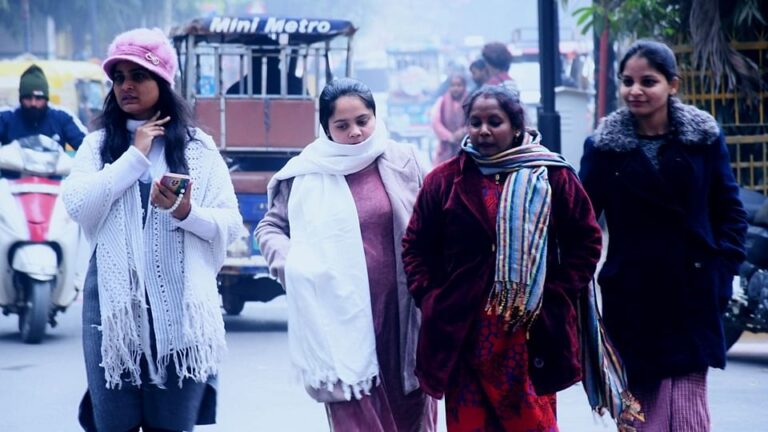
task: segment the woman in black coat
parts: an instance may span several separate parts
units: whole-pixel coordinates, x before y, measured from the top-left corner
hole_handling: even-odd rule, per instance
[[[620,62],[620,93],[627,106],[604,118],[593,136],[586,140],[580,175],[598,216],[604,213],[609,237],[607,257],[598,279],[602,292],[605,325],[626,366],[630,388],[640,401],[648,419],[637,430],[658,431],[709,431],[709,417],[706,399],[706,374],[709,367],[724,368],[725,348],[721,316],[731,294],[732,279],[744,257],[744,239],[747,225],[723,135],[713,116],[681,102],[675,97],[679,82],[674,55],[668,47],[657,42],[637,41]]]

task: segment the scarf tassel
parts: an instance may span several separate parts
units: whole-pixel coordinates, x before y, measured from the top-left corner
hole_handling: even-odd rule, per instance
[[[123,381],[122,376],[127,373],[129,382],[134,385],[140,385],[142,382],[140,377],[141,373],[140,362],[143,352],[140,342],[141,338],[141,331],[133,318],[133,309],[127,304],[120,310],[116,310],[113,314],[102,316],[101,323],[97,328],[102,334],[101,356],[102,360],[101,365],[105,371],[106,386],[110,389],[121,389]]]
[[[180,388],[183,379],[188,378],[198,382],[205,382],[209,377],[214,376],[218,373],[217,365],[221,363],[227,351],[223,329],[215,324],[223,318],[218,310],[205,307],[203,302],[192,302],[188,299],[185,299],[183,319],[182,335],[184,339],[183,348],[173,350],[170,354],[157,359],[157,370],[164,375],[168,363],[172,359],[178,375]],[[211,333],[210,329],[221,329],[223,330]],[[161,382],[165,382],[165,376],[161,376]],[[192,340],[197,342],[192,344]]]
[[[128,284],[131,288],[128,300],[110,298],[109,292],[103,293],[99,287],[99,308],[101,312],[101,325],[95,326],[101,333],[101,353],[102,361],[99,365],[104,368],[106,387],[110,389],[122,389],[123,377],[127,374],[127,381],[134,385],[142,384],[140,361],[144,353],[142,324],[139,317],[146,305],[139,289],[141,285],[134,266],[128,273]],[[100,273],[98,277],[98,284],[100,288],[105,285],[102,279],[104,275]],[[104,250],[97,248],[97,253]]]
[[[512,331],[522,325],[528,328],[538,313],[538,307],[534,306],[529,309],[530,295],[530,291],[526,284],[508,281],[495,281],[492,289],[489,295],[485,309],[486,313],[492,313],[501,317],[505,322],[505,328]]]
[[[629,391],[625,372],[621,358],[607,336],[602,320],[597,308],[594,284],[580,299],[578,310],[579,315],[582,363],[584,371],[582,381],[590,405],[597,414],[602,415],[607,411],[617,424],[619,432],[636,432],[633,422],[645,422],[645,416],[642,412],[640,403]]]

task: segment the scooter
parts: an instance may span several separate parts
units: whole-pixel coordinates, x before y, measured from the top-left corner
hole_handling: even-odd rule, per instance
[[[42,341],[48,324],[55,328],[57,313],[64,311],[76,299],[78,292],[75,281],[78,269],[77,258],[79,238],[79,227],[69,216],[59,195],[61,177],[68,174],[72,166],[72,159],[57,142],[43,135],[33,135],[0,147],[0,166],[3,176],[0,180],[0,277],[0,305],[3,315],[18,314],[21,338],[24,343],[38,343]]]
[[[745,330],[756,333],[761,332],[768,332],[768,200],[764,195],[741,187],[740,197],[747,212],[749,224],[746,239],[746,260],[741,264],[738,276],[734,278],[733,289],[733,294],[726,309],[723,320],[725,335],[726,346],[729,350],[740,337]]]

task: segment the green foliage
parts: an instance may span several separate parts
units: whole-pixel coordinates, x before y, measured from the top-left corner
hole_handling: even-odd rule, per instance
[[[730,40],[751,40],[756,36],[765,35],[766,19],[768,15],[768,1],[764,0],[647,0],[594,0],[591,6],[579,8],[573,14],[583,33],[594,30],[597,35],[607,28],[613,40],[623,41],[644,38],[663,40],[671,44],[690,43],[693,48],[693,66],[714,76],[715,85],[719,87],[723,75],[728,89],[739,88],[747,95],[754,96],[763,85],[757,65],[730,46]],[[562,4],[567,5],[567,0],[561,0]]]
[[[602,0],[594,2],[591,6],[578,8],[572,14],[576,19],[583,35],[593,30],[600,35],[607,27],[613,36],[619,39],[658,38],[672,40],[676,38],[682,30],[682,16],[680,2],[667,0]]]
[[[691,10],[704,2],[700,0],[595,0],[591,6],[579,8],[572,12],[582,33],[586,34],[594,29],[598,35],[607,27],[616,40],[626,39],[651,38],[665,40],[671,42],[689,41],[689,26],[697,24],[688,22]],[[722,13],[722,30],[728,34],[739,34],[746,28],[765,27],[768,23],[766,12],[768,1],[762,0],[719,0]],[[567,6],[569,0],[561,0],[562,6]]]

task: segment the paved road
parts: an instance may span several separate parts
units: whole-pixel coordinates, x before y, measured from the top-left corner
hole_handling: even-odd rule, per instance
[[[196,428],[200,432],[285,431],[328,431],[322,406],[311,401],[294,379],[288,361],[284,297],[268,304],[249,303],[241,317],[226,317],[230,355],[223,368],[219,401],[219,421],[218,425]],[[77,406],[85,385],[80,339],[80,306],[77,302],[60,320],[60,326],[49,331],[49,335],[41,345],[25,345],[20,343],[16,328],[16,317],[0,317],[0,432],[75,432],[79,430],[76,420]],[[768,431],[768,337],[747,335],[732,350],[727,371],[711,371],[709,395],[715,432]],[[576,386],[558,395],[560,427],[562,432],[598,432],[615,430],[610,421],[592,417],[581,388]]]

